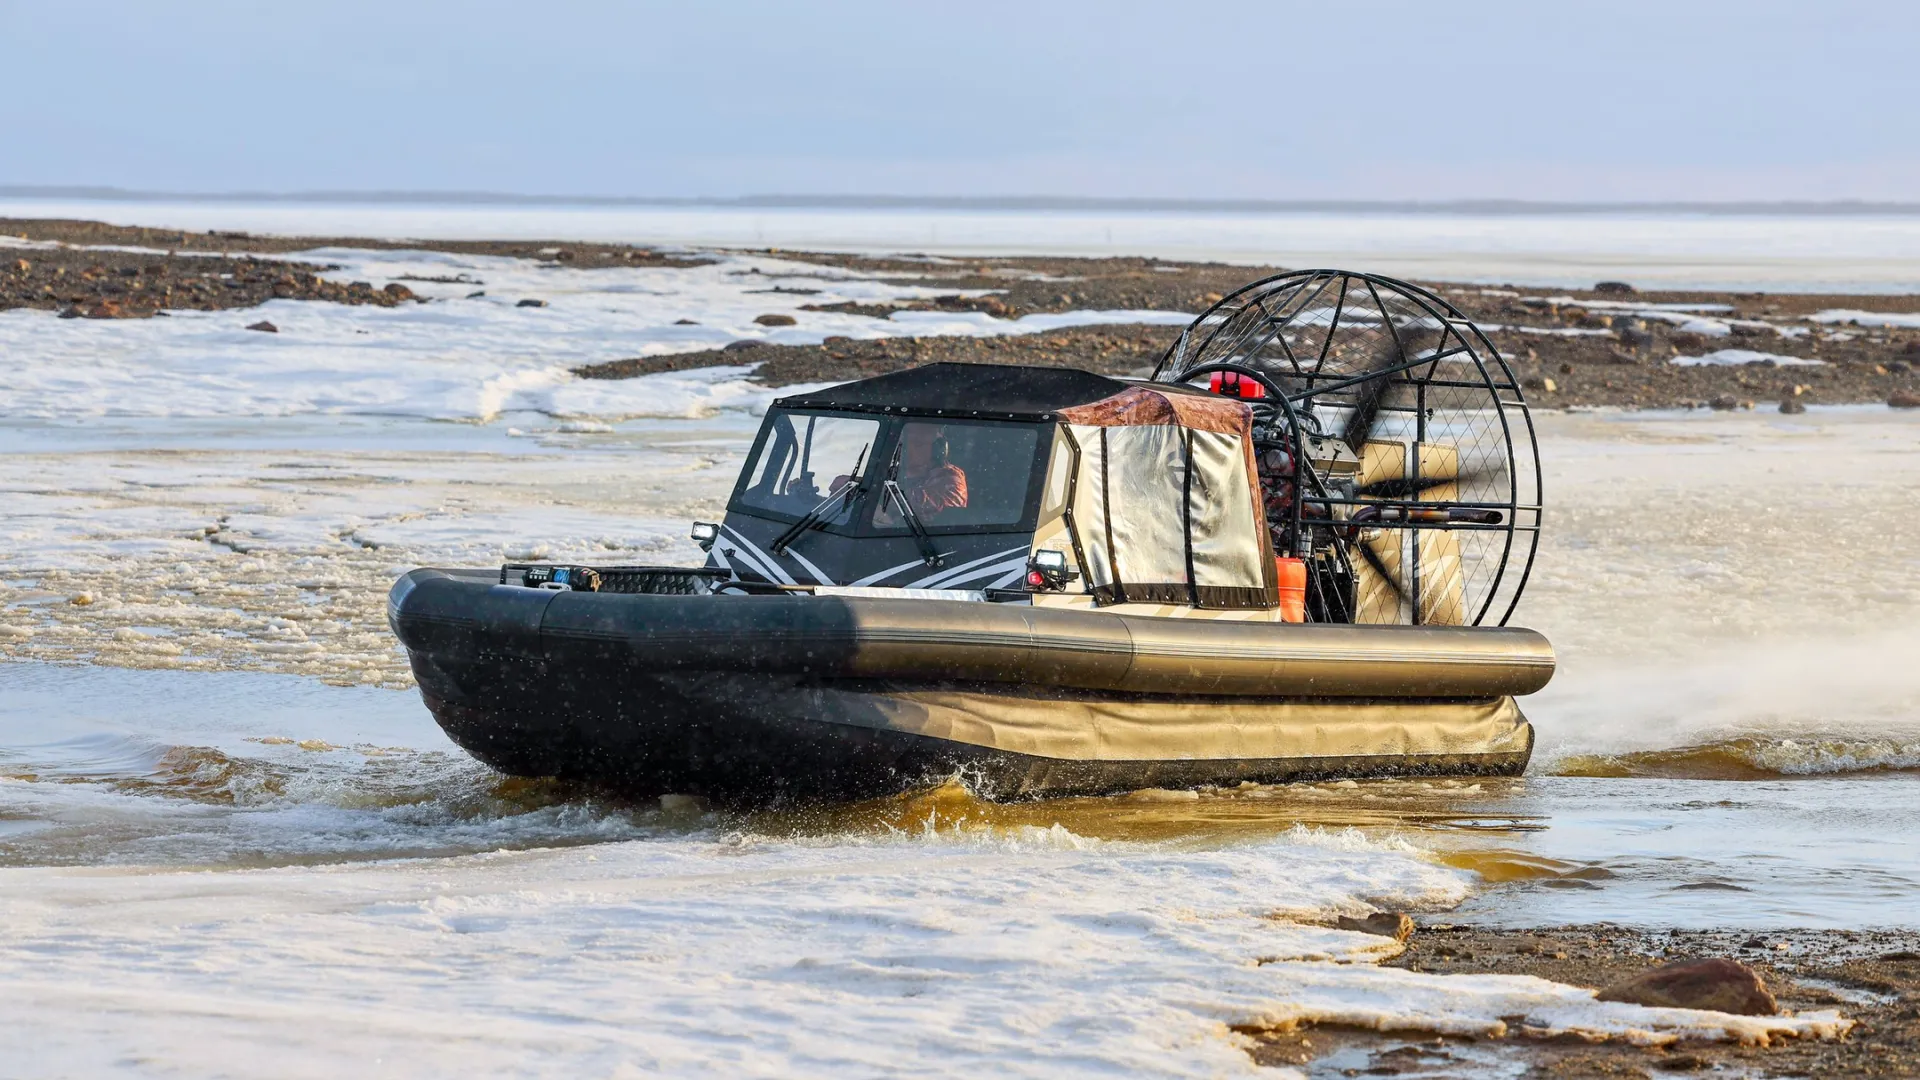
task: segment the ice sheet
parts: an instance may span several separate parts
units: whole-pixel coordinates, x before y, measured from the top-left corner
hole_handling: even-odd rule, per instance
[[[1375,1027],[1488,1034],[1507,1030],[1501,1016],[1527,1015],[1529,1026],[1644,1042],[1843,1031],[1831,1014],[1767,1019],[1595,1003],[1590,992],[1523,977],[1422,975],[1371,966],[1393,942],[1271,917],[1355,910],[1368,900],[1418,909],[1453,903],[1465,893],[1462,875],[1364,842],[1311,836],[1204,852],[1090,842],[1058,828],[1001,833],[965,831],[811,842],[742,835],[696,836],[408,862],[231,873],[142,875],[17,870],[0,877],[0,907],[9,921],[0,974],[15,991],[0,1002],[0,1042],[10,1063],[36,1073],[94,1072],[137,1054],[148,1070],[193,1070],[211,1044],[232,1073],[332,1077],[366,1062],[393,1063],[411,1076],[550,1072],[632,1075],[888,1076],[905,1072],[1013,1076],[1209,1076],[1255,1074],[1226,1025],[1327,1020]]]
[[[215,417],[359,414],[486,422],[513,410],[594,419],[703,416],[719,409],[761,410],[777,393],[747,381],[745,365],[618,381],[579,380],[571,368],[616,359],[716,348],[739,340],[812,345],[831,335],[865,338],[941,335],[988,336],[1031,333],[1068,326],[1119,323],[1185,324],[1191,316],[1167,311],[1081,311],[999,320],[982,313],[900,312],[893,319],[800,310],[805,305],[910,300],[957,290],[883,283],[832,268],[765,257],[729,256],[692,268],[573,269],[513,258],[327,248],[300,255],[342,267],[328,276],[382,285],[398,279],[431,302],[386,309],[278,299],[255,308],[212,312],[180,311],[147,320],[56,320],[53,312],[19,309],[0,313],[0,349],[10,358],[10,376],[0,387],[0,417],[61,418],[92,416]],[[789,315],[797,325],[771,328],[753,322],[759,315]],[[458,276],[472,281],[448,285],[416,279]],[[245,330],[265,318],[279,333]],[[528,299],[545,301],[546,307],[518,307]],[[806,287],[810,294],[770,291]]]
[[[547,559],[602,563],[698,563],[703,555],[685,536],[688,519],[716,515],[753,428],[745,423],[615,426],[603,433],[567,434],[547,427],[519,440],[469,425],[439,425],[438,445],[408,445],[421,422],[393,421],[357,432],[356,449],[218,449],[219,439],[185,449],[15,453],[0,459],[0,637],[10,657],[90,660],[136,667],[256,668],[316,675],[332,681],[404,686],[411,681],[402,656],[384,625],[383,593],[395,575],[414,565],[497,565],[508,560]]]
[[[1874,312],[1846,309],[1829,309],[1811,316],[1812,321],[1829,324],[1848,324],[1866,327],[1920,328],[1920,313],[1896,313]]]
[[[1920,292],[1920,219],[1910,215],[1708,215],[1677,213],[1509,214],[1352,212],[1286,213],[983,211],[678,208],[591,208],[247,204],[17,200],[0,203],[0,216],[75,218],[193,229],[238,229],[303,236],[568,239],[743,248],[978,255],[1043,254],[1157,257],[1271,266],[1346,266],[1418,280],[1509,282],[1559,288],[1586,288],[1600,280],[1625,280],[1644,288],[1829,292]]]
[[[1824,360],[1741,349],[1723,349],[1699,356],[1674,356],[1668,362],[1678,366],[1735,366],[1753,363],[1766,363],[1776,366],[1825,366]]]

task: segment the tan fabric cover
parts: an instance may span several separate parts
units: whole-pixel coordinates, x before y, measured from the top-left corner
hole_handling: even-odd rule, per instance
[[[1275,583],[1252,458],[1251,410],[1239,400],[1134,385],[1110,398],[1058,412],[1081,454],[1072,515],[1087,587],[1106,598],[1233,607],[1271,607]]]
[[[1085,564],[1082,568],[1086,588],[1091,591],[1113,586],[1115,582],[1112,552],[1108,544],[1107,513],[1105,486],[1102,481],[1105,468],[1105,441],[1100,437],[1105,428],[1071,426],[1066,429],[1078,445],[1080,456],[1072,513],[1073,523]]]
[[[1236,435],[1197,430],[1189,432],[1192,484],[1189,506],[1192,523],[1191,538],[1194,582],[1200,586],[1263,587],[1271,560],[1265,553],[1267,544],[1252,542],[1267,535],[1252,494],[1254,481],[1249,471],[1250,440]]]
[[[1187,471],[1186,428],[1164,426],[1110,427],[1093,432],[1095,440],[1104,440],[1106,459],[1105,494],[1118,580],[1127,583],[1190,583],[1186,557],[1187,536],[1184,510]]]
[[[1252,412],[1249,407],[1239,401],[1208,394],[1197,394],[1133,386],[1112,397],[1059,411],[1055,414],[1069,424],[1094,427],[1170,425],[1223,433],[1250,433]]]
[[[1204,702],[1050,700],[954,691],[912,691],[870,696],[887,728],[1001,750],[1057,759],[1098,761],[1391,757],[1514,753],[1526,750],[1530,737],[1526,720],[1513,698],[1447,703],[1378,701]]]

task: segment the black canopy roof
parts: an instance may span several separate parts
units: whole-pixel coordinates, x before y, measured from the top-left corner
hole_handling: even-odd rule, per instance
[[[1039,418],[1054,411],[1107,398],[1127,388],[1127,382],[1075,369],[962,363],[935,363],[776,400],[776,407],[927,413],[948,416]]]

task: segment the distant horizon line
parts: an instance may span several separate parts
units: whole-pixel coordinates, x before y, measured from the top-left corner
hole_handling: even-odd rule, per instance
[[[697,196],[534,195],[472,191],[328,190],[292,192],[166,192],[93,185],[0,185],[0,198],[144,202],[593,207],[692,207],[750,209],[824,209],[1017,210],[1266,213],[1359,212],[1426,214],[1476,213],[1497,215],[1646,213],[1757,216],[1777,214],[1855,216],[1920,214],[1920,202],[1892,202],[1855,199],[1817,200],[1726,200],[1568,201],[1507,199],[1396,200],[1382,199],[1221,199],[1038,195],[1006,196],[843,194],[768,194],[725,197]]]

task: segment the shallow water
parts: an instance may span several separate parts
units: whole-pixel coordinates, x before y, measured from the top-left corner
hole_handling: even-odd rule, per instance
[[[412,692],[322,685],[310,679],[252,672],[145,671],[80,665],[0,665],[0,748],[0,808],[0,866],[123,865],[249,868],[464,854],[629,840],[749,835],[811,844],[940,833],[999,836],[1058,830],[1077,838],[1199,852],[1288,839],[1302,830],[1350,834],[1476,875],[1482,884],[1459,914],[1465,920],[1513,925],[1597,921],[1659,927],[1920,926],[1920,772],[1893,771],[1798,777],[1763,770],[1733,749],[1710,752],[1744,762],[1736,781],[1716,776],[1531,776],[1519,779],[1419,779],[1272,785],[999,804],[977,799],[956,783],[932,792],[843,806],[743,815],[624,802],[556,783],[503,778],[475,764],[445,739]]]
[[[991,805],[957,787],[852,806],[749,816],[624,803],[554,784],[494,776],[447,743],[419,702],[384,622],[384,587],[404,567],[531,558],[691,562],[685,521],[718,512],[765,395],[705,393],[685,415],[572,424],[523,409],[468,423],[324,412],[282,416],[98,415],[97,400],[56,416],[39,396],[0,426],[0,779],[0,982],[0,1052],[35,1073],[123,1071],[327,1075],[380,1058],[412,1074],[524,1071],[881,1075],[912,1067],[1018,1074],[1226,1075],[1249,1067],[1223,1025],[1319,1018],[1472,1033],[1518,1012],[1597,1037],[1678,1024],[1538,981],[1377,969],[1383,943],[1316,923],[1383,905],[1441,920],[1533,925],[1606,919],[1655,927],[1920,926],[1920,522],[1920,417],[1875,409],[1818,409],[1802,417],[1590,414],[1540,417],[1550,517],[1520,622],[1545,630],[1563,659],[1554,684],[1525,703],[1541,734],[1533,771],[1518,780],[1341,782]],[[202,370],[248,379],[256,335],[194,337]]]

